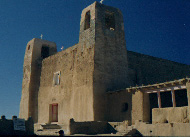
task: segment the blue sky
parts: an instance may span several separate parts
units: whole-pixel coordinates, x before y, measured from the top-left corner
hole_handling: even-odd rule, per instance
[[[40,38],[41,33],[44,35],[43,39],[56,42],[59,52],[62,45],[66,48],[78,43],[80,17],[82,9],[83,9],[95,1],[93,0],[0,0],[0,80],[0,115],[6,115],[7,118],[11,118],[13,114],[18,116],[19,112],[19,107],[21,95],[23,70],[23,61],[27,42],[33,38]],[[190,48],[190,1],[188,0],[104,0],[103,4],[118,8],[122,11],[124,19],[126,43],[127,49],[133,51],[145,54],[170,60],[190,65]]]

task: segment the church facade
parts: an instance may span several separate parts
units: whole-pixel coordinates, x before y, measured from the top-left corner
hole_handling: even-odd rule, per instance
[[[48,123],[55,123],[69,126],[69,122],[72,118],[76,121],[108,121],[115,122],[128,121],[129,125],[134,124],[137,119],[146,122],[153,122],[152,113],[153,108],[160,108],[159,104],[151,107],[149,93],[160,93],[159,89],[165,89],[181,85],[179,89],[184,91],[188,97],[186,84],[190,80],[185,76],[189,76],[190,66],[129,51],[127,51],[126,46],[122,13],[119,9],[103,5],[97,2],[95,2],[82,11],[80,24],[79,43],[58,53],[56,43],[36,38],[28,42],[25,53],[23,69],[22,98],[21,97],[19,118],[25,118],[32,117],[35,123],[41,124]],[[174,81],[174,79],[187,78],[180,81]],[[188,106],[188,103],[181,106]],[[163,83],[167,81],[172,81],[168,83]],[[157,118],[157,123],[161,122]],[[159,115],[155,113],[153,115]],[[159,103],[159,98],[157,102]]]

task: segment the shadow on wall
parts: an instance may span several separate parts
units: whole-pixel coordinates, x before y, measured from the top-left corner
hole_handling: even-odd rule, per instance
[[[25,121],[25,131],[17,130],[15,130],[13,119],[17,119],[17,116],[13,116],[12,119],[5,119],[7,118],[3,115],[2,117],[1,115],[0,124],[0,135],[34,135],[34,126],[33,119],[31,117],[27,118],[29,119]]]
[[[86,134],[90,135],[101,134],[107,134],[114,133],[114,135],[117,131],[107,122],[100,121],[96,121],[80,122],[75,122],[74,119],[70,119],[70,132],[71,136],[73,134]]]
[[[129,133],[122,135],[125,136],[142,136],[140,137],[144,136],[136,129],[132,129],[132,130],[128,132]]]

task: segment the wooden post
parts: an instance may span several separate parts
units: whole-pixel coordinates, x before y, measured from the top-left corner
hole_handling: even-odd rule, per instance
[[[158,102],[158,107],[161,108],[161,99],[160,92],[157,92]]]
[[[175,91],[173,90],[171,90],[172,97],[173,107],[177,107],[176,106],[175,93]]]
[[[188,112],[189,112],[190,112],[190,84],[189,80],[186,84],[187,91],[188,105]],[[190,122],[190,114],[188,113],[188,119]]]

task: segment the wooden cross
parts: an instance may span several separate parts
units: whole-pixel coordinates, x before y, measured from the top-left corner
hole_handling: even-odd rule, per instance
[[[42,33],[40,37],[41,37],[42,40],[43,36]]]

